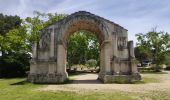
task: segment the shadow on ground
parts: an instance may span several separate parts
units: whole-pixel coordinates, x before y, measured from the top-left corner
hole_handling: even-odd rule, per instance
[[[22,81],[10,84],[11,85],[24,85],[28,83],[30,83],[25,80],[23,81]]]
[[[103,84],[101,81],[96,79],[97,80],[73,80],[71,84]]]

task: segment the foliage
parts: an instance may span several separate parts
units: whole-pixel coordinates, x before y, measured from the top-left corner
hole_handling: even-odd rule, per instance
[[[150,61],[152,58],[152,53],[148,51],[150,50],[144,49],[142,48],[138,46],[139,47],[136,47],[134,48],[135,58],[142,64],[143,61],[146,60]]]
[[[67,15],[65,14],[49,13],[45,14],[47,13],[43,13],[36,11],[34,11],[34,15],[36,16],[32,17],[28,17],[25,19],[24,19],[22,23],[23,27],[25,27],[27,30],[28,35],[29,33],[29,39],[30,43],[32,43],[38,40],[39,38],[39,33],[41,29],[53,23],[58,21],[58,20],[62,19]]]
[[[86,62],[87,67],[96,67],[97,65],[97,61],[93,59],[91,59]]]
[[[12,29],[17,28],[20,26],[21,20],[19,16],[11,16],[0,14],[0,35],[5,35],[8,31]]]
[[[6,42],[9,42],[5,40],[5,36],[7,32],[8,34],[10,30],[20,27],[21,21],[20,17],[16,16],[9,16],[1,14],[0,15],[0,50],[3,56],[5,53],[6,52],[7,52],[6,48],[8,48],[8,46]]]
[[[30,58],[30,54],[22,53],[14,53],[10,54],[3,56],[0,57],[0,77],[4,77],[2,78],[7,77],[5,78],[18,77],[24,76],[26,75],[26,71],[30,70],[29,69],[29,61],[31,57]]]
[[[0,28],[1,32],[0,37],[0,50],[2,54],[0,57],[0,77],[10,77],[21,76],[25,75],[25,70],[29,68],[26,68],[26,66],[29,66],[30,55],[28,53],[29,49],[30,51],[30,46],[26,43],[27,41],[26,36],[27,38],[27,34],[25,34],[25,30],[22,26],[21,28],[21,19],[17,16],[9,16],[1,14],[0,15]]]
[[[72,34],[69,39],[68,41],[67,48],[68,46],[67,51],[67,59],[69,66],[72,66],[74,64],[85,64],[88,59],[96,59],[98,63],[99,61],[99,44],[97,38],[92,33],[86,32],[77,32],[73,34]]]
[[[157,32],[154,28],[154,30],[145,34],[139,33],[140,34],[136,34],[136,35],[138,41],[137,46],[140,50],[141,54],[143,53],[147,53],[147,54],[151,55],[151,57],[153,61],[156,65],[157,66],[155,67],[156,69],[160,69],[158,68],[156,68],[156,67],[159,67],[160,64],[164,63],[164,62],[166,58],[167,50],[169,50],[170,48],[170,35],[166,32]]]
[[[86,66],[81,64],[75,64],[77,65],[73,65],[72,67],[78,69],[79,68],[84,69],[82,68],[86,68]]]
[[[39,31],[46,26],[57,21],[61,19],[66,15],[62,14],[52,14],[50,13],[46,14],[38,12],[35,12],[35,16],[33,17],[27,17],[27,18],[22,20],[17,16],[9,16],[1,14],[0,15],[0,54],[2,51],[2,56],[0,56],[0,77],[12,77],[25,75],[25,72],[28,70],[29,62],[31,58],[30,51],[31,53],[31,47],[33,43],[39,39]],[[46,20],[43,18],[47,18]]]

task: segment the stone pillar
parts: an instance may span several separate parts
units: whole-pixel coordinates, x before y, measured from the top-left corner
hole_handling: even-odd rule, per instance
[[[50,40],[51,38],[50,45],[50,59],[54,59],[54,28],[52,28],[51,34],[50,37],[51,35]]]
[[[128,43],[129,55],[130,67],[131,71],[130,69],[131,73],[138,73],[137,66],[135,60],[134,49],[133,45],[133,41],[129,41]]]
[[[130,59],[134,59],[135,57],[134,52],[133,41],[129,41],[128,43],[129,51],[129,55]]]
[[[61,75],[60,78],[60,80],[58,81],[63,82],[67,79],[68,75],[66,71],[66,51],[63,45],[62,44],[58,44],[58,48],[57,53],[58,51],[57,56],[57,74],[60,75]]]
[[[116,67],[119,66],[118,63],[118,57],[117,59],[118,55],[118,50],[117,46],[118,42],[117,44],[118,40],[117,34],[116,31],[113,35],[113,51],[112,64],[112,74],[119,74],[120,70],[120,67]]]
[[[105,41],[103,49],[104,49],[103,54],[103,58],[104,60],[103,65],[105,70],[105,74],[110,74],[111,72],[111,65],[110,67],[111,63],[110,61],[111,59],[111,53],[110,55],[111,51],[111,46],[109,41]]]
[[[50,51],[49,56],[49,67],[48,74],[55,74],[57,65],[56,62],[58,61],[55,61],[54,54],[54,26],[51,30],[50,39],[50,49],[49,53]]]
[[[37,42],[35,42],[32,47],[32,59],[30,63],[30,70],[29,74],[35,74],[37,69],[37,61],[36,63],[37,57]]]
[[[113,36],[113,56],[117,57],[117,52],[118,54],[117,49],[117,33],[114,33]]]
[[[104,81],[104,79],[105,75],[109,74],[107,75],[111,74],[111,69],[110,56],[111,58],[110,52],[111,50],[110,41],[106,41],[102,43],[100,47],[101,47],[100,50],[101,48],[100,55],[100,71],[98,77],[100,80]]]
[[[103,72],[104,70],[103,65],[104,67],[103,63],[104,59],[103,61],[104,57],[103,59],[103,48],[103,47],[99,49],[101,49],[100,52],[100,71]]]
[[[33,60],[37,59],[37,43],[36,41],[33,45],[32,50],[32,58]]]

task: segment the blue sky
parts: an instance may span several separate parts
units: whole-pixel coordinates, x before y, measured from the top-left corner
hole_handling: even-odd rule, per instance
[[[159,29],[157,30],[163,30],[170,33],[170,0],[0,0],[0,13],[3,13],[9,15],[17,15],[23,18],[24,18],[28,16],[33,16],[33,11],[37,10],[42,12],[49,13],[47,12],[56,13],[54,12],[61,13],[70,14],[80,10],[85,10],[110,20],[122,26],[128,30],[129,36],[128,34],[129,40],[133,40],[136,42],[135,34],[143,32],[144,33],[151,30],[151,28],[156,27]]]

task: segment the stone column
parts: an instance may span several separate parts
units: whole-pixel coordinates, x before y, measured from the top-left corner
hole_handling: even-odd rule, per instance
[[[54,28],[52,28],[51,34],[50,37],[51,35],[50,40],[51,38],[50,45],[50,59],[54,59]]]
[[[100,52],[100,71],[102,72],[104,70],[103,67],[104,66],[103,63],[104,59],[103,61],[103,48],[103,47],[99,49],[101,49]]]
[[[136,58],[135,57],[134,52],[133,41],[129,41],[128,45],[129,47],[129,57],[132,59]]]
[[[32,49],[32,58],[33,60],[37,59],[37,42],[34,42]]]
[[[118,55],[118,46],[117,48],[118,40],[117,34],[118,33],[114,32],[113,37],[113,52],[112,65],[112,70],[113,74],[119,74],[120,70],[120,67],[117,66],[119,66],[118,63],[118,57],[117,59]]]
[[[111,59],[111,46],[109,41],[105,41],[104,45],[103,46],[103,51],[104,49],[103,54],[103,61],[104,59],[103,63],[105,71],[105,74],[110,74],[111,72],[111,65],[110,67],[111,63],[110,61]]]
[[[57,56],[57,74],[60,75],[61,75],[60,78],[60,82],[64,82],[67,78],[68,76],[66,70],[66,51],[63,45],[62,44],[58,44],[58,48],[57,53],[58,51]]]
[[[114,33],[113,36],[113,56],[117,57],[117,33]]]
[[[130,67],[131,71],[130,69],[131,73],[137,73],[138,72],[137,67],[135,60],[134,49],[133,45],[133,41],[129,41],[128,44],[129,53]]]
[[[30,73],[28,74],[35,74],[37,69],[37,61],[36,63],[37,57],[37,42],[35,42],[32,47],[32,59],[30,63]]]

